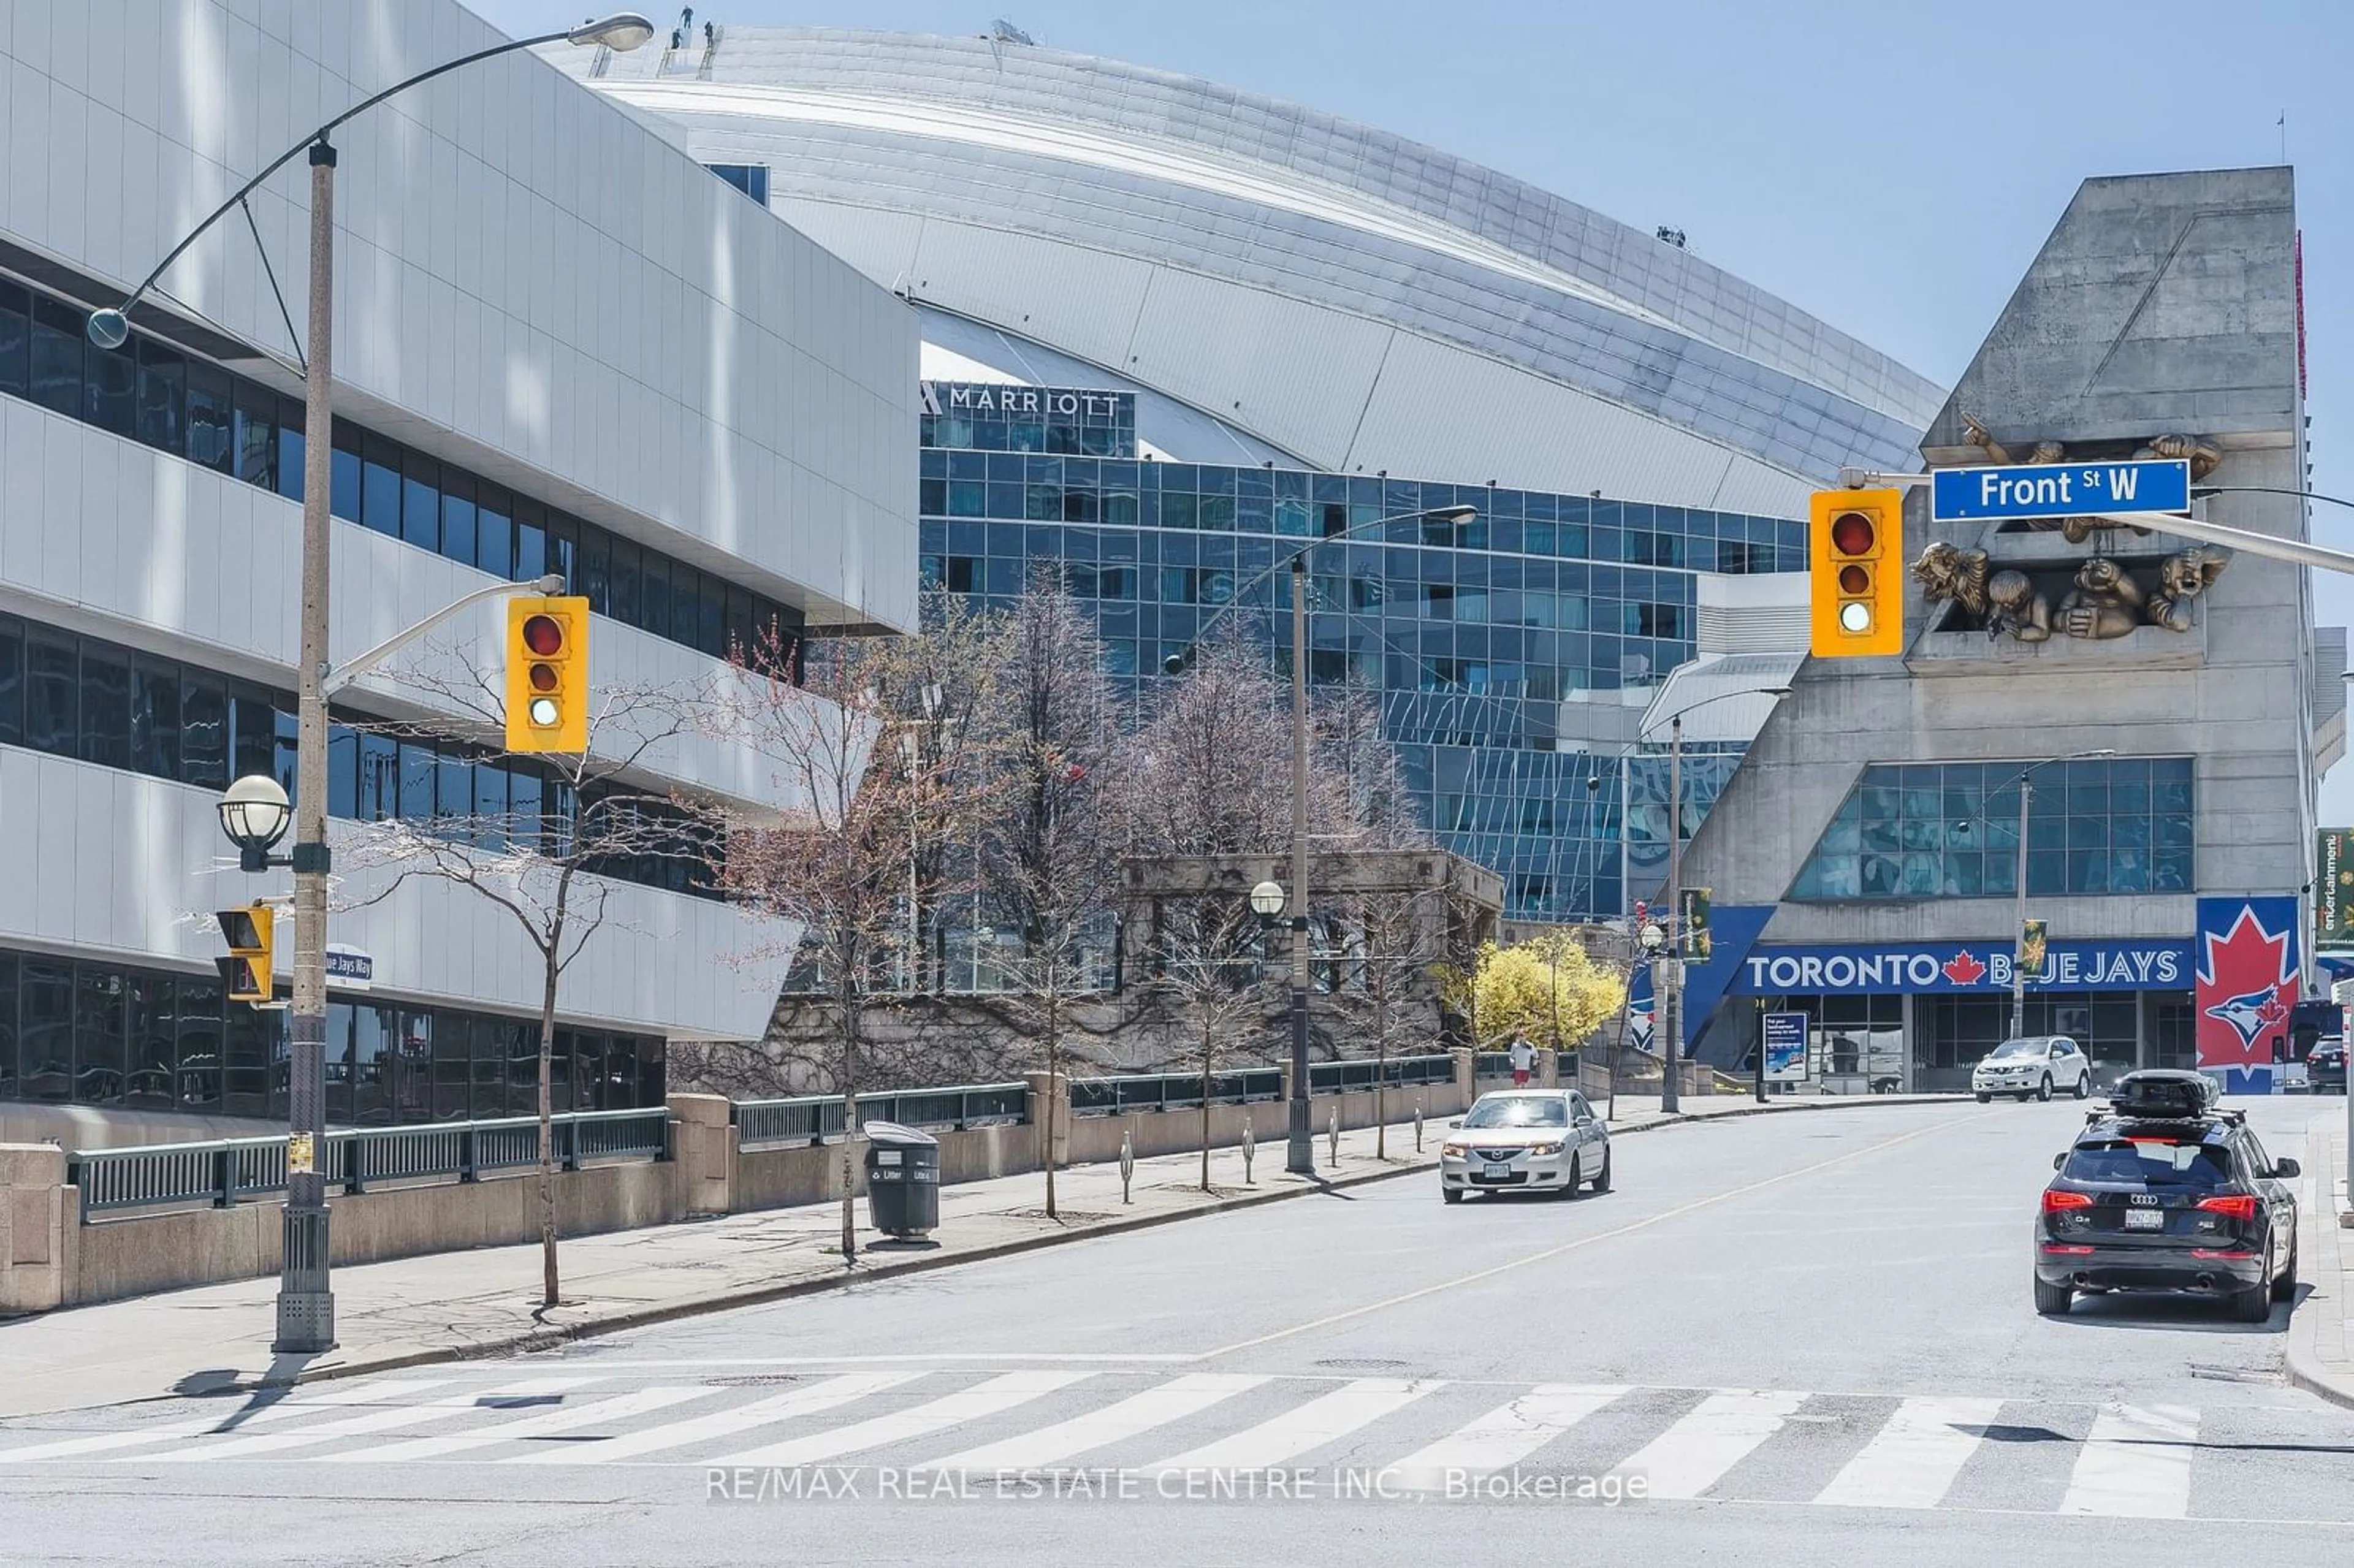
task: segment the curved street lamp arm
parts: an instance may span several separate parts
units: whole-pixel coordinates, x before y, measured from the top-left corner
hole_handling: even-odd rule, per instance
[[[124,300],[117,309],[125,318],[154,284],[210,227],[247,199],[256,189],[308,147],[323,141],[332,132],[364,111],[404,91],[440,76],[492,57],[574,38],[581,29],[569,29],[523,39],[510,40],[443,63],[387,88],[356,104],[310,132],[265,166],[188,232]]]

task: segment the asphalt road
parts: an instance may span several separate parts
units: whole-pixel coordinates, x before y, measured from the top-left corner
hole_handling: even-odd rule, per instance
[[[1427,1175],[644,1330],[516,1360],[428,1368],[252,1398],[181,1400],[0,1424],[0,1555],[27,1562],[695,1564],[775,1562],[1057,1564],[1423,1562],[1464,1554],[1616,1562],[1982,1563],[2008,1552],[2332,1563],[2354,1554],[2354,1414],[2286,1387],[2279,1376],[2285,1308],[2259,1330],[2201,1305],[2083,1300],[2065,1321],[2031,1312],[2026,1249],[2034,1198],[2081,1109],[2062,1104],[1856,1108],[1662,1129],[1617,1143],[1615,1192],[1573,1202],[1481,1201],[1444,1208]],[[2252,1119],[2276,1153],[2298,1153],[2314,1102],[2259,1103]]]

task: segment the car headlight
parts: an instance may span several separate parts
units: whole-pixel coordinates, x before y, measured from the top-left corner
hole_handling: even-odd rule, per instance
[[[1447,1157],[1461,1158],[1468,1153],[1468,1145],[1458,1141],[1447,1141],[1442,1147],[1442,1155]]]
[[[1547,1156],[1555,1155],[1562,1151],[1564,1145],[1561,1139],[1530,1144],[1526,1148],[1525,1152],[1533,1156]]]

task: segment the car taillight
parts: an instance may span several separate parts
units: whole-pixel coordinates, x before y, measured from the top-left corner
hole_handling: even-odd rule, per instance
[[[2047,1213],[2066,1210],[2093,1207],[2093,1198],[2084,1193],[2067,1191],[2047,1190],[2042,1195],[2042,1211]]]
[[[2203,1198],[2197,1204],[2199,1210],[2219,1213],[2243,1222],[2253,1222],[2256,1216],[2256,1199],[2252,1193]]]

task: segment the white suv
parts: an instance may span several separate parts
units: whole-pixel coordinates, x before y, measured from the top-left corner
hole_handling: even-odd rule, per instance
[[[2075,1042],[2065,1036],[2035,1036],[2006,1040],[1972,1069],[1972,1089],[1980,1104],[1988,1102],[1997,1094],[2015,1094],[2021,1101],[2032,1097],[2049,1101],[2056,1087],[2071,1090],[2078,1100],[2089,1097],[2093,1086],[2089,1062]]]

